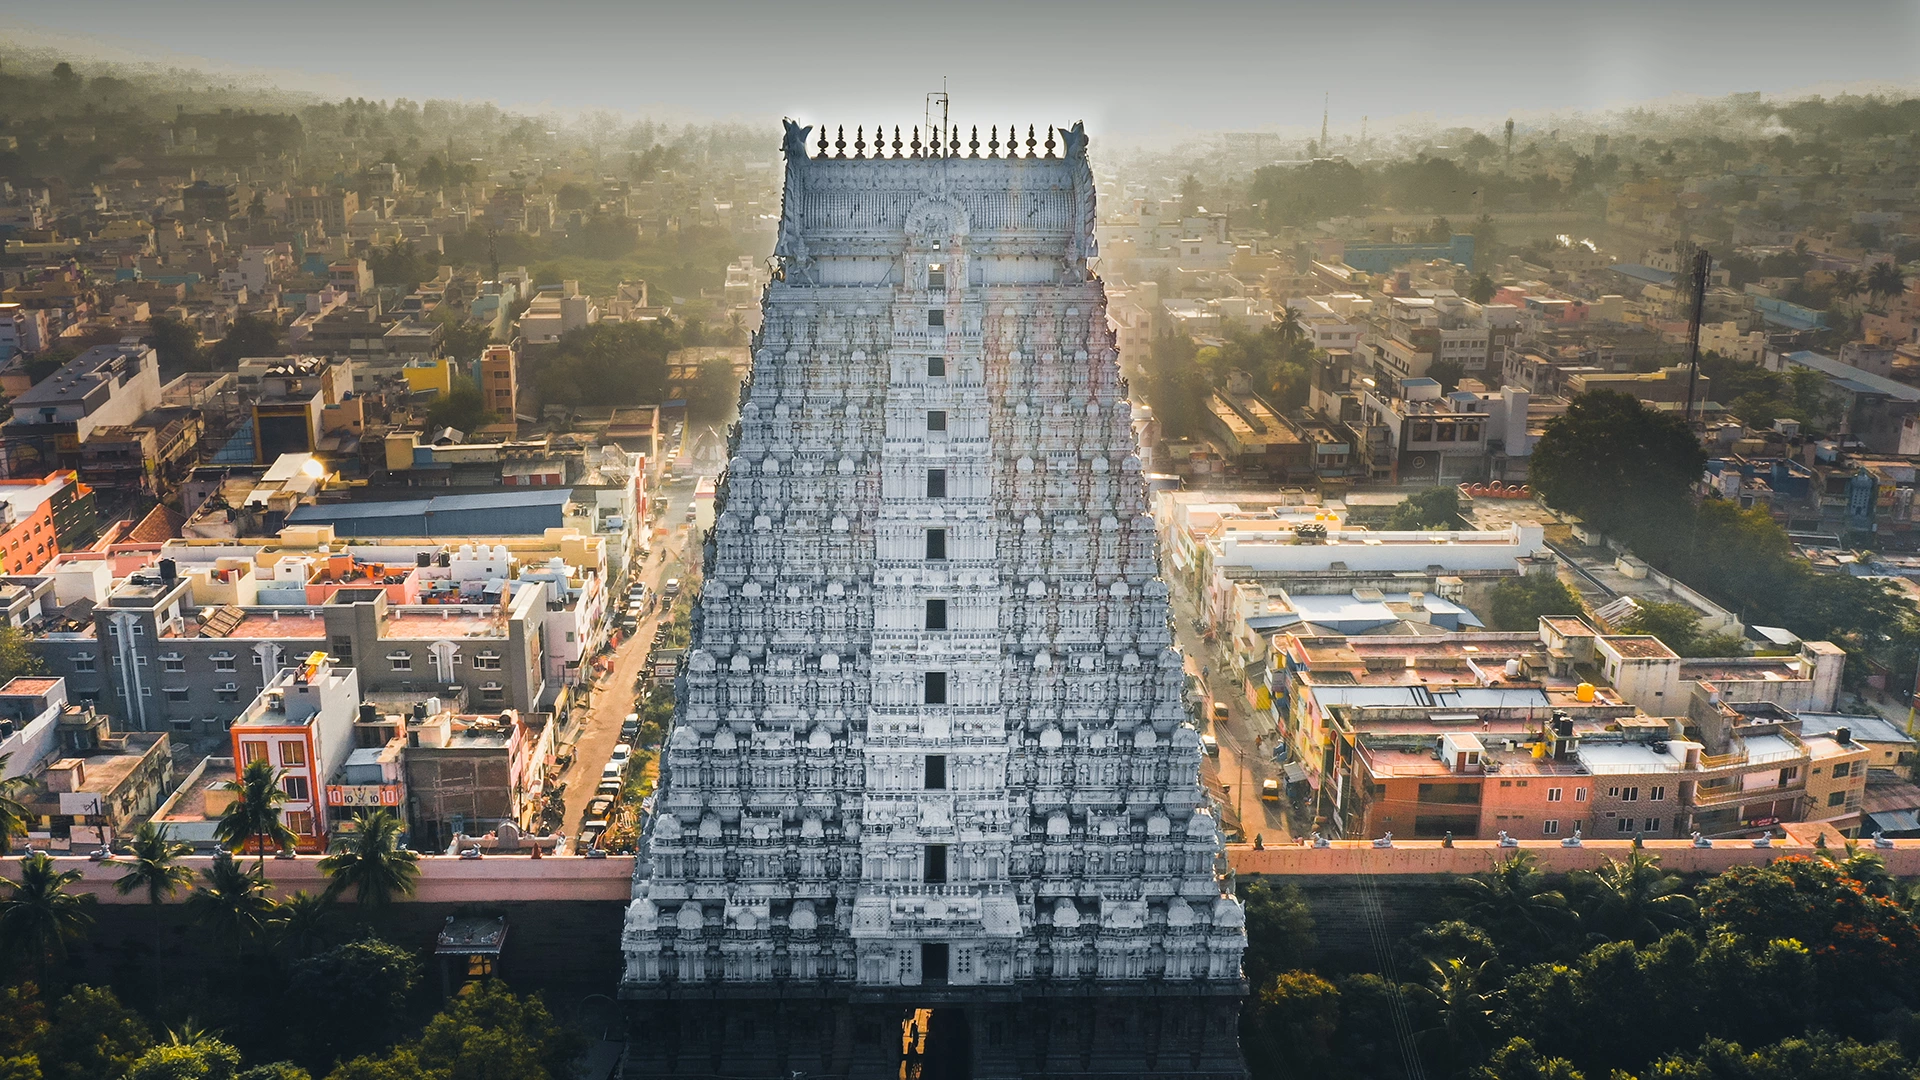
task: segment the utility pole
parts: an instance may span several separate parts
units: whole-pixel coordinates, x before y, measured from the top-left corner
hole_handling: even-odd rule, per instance
[[[1704,309],[1704,299],[1710,276],[1712,260],[1709,252],[1705,248],[1695,251],[1692,279],[1694,292],[1688,334],[1689,377],[1685,411],[1682,420],[1690,427],[1698,372],[1700,331]]]

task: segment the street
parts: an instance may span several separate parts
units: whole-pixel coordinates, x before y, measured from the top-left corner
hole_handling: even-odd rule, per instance
[[[1172,590],[1177,642],[1185,653],[1203,667],[1210,698],[1201,704],[1200,731],[1213,735],[1218,743],[1218,757],[1202,757],[1201,781],[1222,805],[1222,827],[1232,841],[1252,843],[1257,836],[1269,843],[1284,842],[1296,836],[1284,792],[1282,766],[1273,762],[1272,753],[1277,734],[1270,719],[1257,717],[1247,698],[1243,684],[1226,671],[1226,649],[1206,643],[1193,628],[1200,610],[1176,583]],[[1271,777],[1282,783],[1282,798],[1273,802],[1259,799],[1261,781]],[[1213,722],[1204,713],[1214,701],[1228,706],[1227,719]]]
[[[611,672],[593,680],[588,714],[572,742],[573,762],[561,773],[565,811],[563,831],[570,837],[579,837],[587,804],[592,800],[604,767],[620,739],[620,729],[627,715],[635,711],[634,681],[646,663],[657,627],[668,617],[671,607],[658,599],[639,621],[634,634],[616,646]],[[608,616],[617,622],[626,607],[626,595],[632,581],[643,581],[657,599],[660,586],[669,578],[680,578],[685,590],[693,587],[685,572],[689,531],[683,517],[693,498],[694,479],[689,476],[656,491],[656,500],[667,507],[659,519],[668,534],[656,543],[649,557],[636,567],[609,606],[618,605],[619,611]]]

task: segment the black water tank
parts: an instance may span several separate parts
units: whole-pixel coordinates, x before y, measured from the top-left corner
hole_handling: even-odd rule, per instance
[[[429,552],[418,552],[416,558],[416,563],[417,567],[430,567],[432,564],[432,554]]]
[[[177,580],[177,565],[174,559],[168,558],[159,559],[158,567],[162,584],[170,584]]]
[[[361,723],[371,724],[379,721],[379,715],[376,706],[370,703],[362,703],[359,708],[359,719]]]
[[[1851,731],[1850,727],[1840,727],[1835,730],[1834,735],[1835,740],[1840,744],[1844,746],[1851,742]]]

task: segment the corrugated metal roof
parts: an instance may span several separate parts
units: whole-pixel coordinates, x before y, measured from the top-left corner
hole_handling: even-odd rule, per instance
[[[1870,373],[1819,353],[1807,350],[1784,354],[1784,359],[1792,363],[1815,370],[1844,383],[1852,390],[1879,393],[1904,401],[1920,401],[1920,389],[1894,380]]]

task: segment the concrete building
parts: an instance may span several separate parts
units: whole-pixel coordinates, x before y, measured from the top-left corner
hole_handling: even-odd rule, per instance
[[[240,773],[255,761],[268,761],[280,774],[280,786],[288,798],[279,811],[283,823],[295,837],[295,849],[307,852],[326,850],[328,822],[324,809],[324,786],[353,750],[353,728],[360,697],[358,673],[351,667],[334,667],[324,651],[317,650],[280,671],[231,723],[232,759]]]
[[[79,466],[81,447],[96,428],[132,424],[161,403],[158,357],[150,346],[122,344],[94,346],[11,402],[12,420],[0,429],[0,472],[9,477],[38,476],[57,468],[73,468]]]
[[[518,411],[518,350],[512,344],[494,344],[486,347],[478,361],[476,381],[488,408],[497,413],[507,422],[512,422]]]

